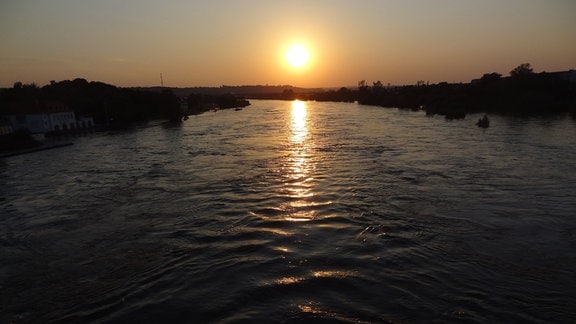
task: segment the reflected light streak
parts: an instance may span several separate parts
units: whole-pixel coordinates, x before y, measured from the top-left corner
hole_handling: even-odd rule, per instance
[[[308,304],[302,304],[297,306],[302,313],[316,314],[320,318],[325,318],[337,322],[359,322],[358,319],[349,316],[344,314],[340,314],[329,310],[324,310],[318,306],[315,306],[313,302],[309,302]]]
[[[313,215],[309,215],[312,213],[299,213],[302,215],[296,215],[290,216],[285,218],[286,221],[293,222],[307,222],[313,220]]]
[[[314,179],[310,176],[313,168],[310,164],[310,156],[308,150],[308,144],[306,141],[309,135],[308,124],[308,114],[306,102],[296,100],[291,103],[291,112],[290,127],[291,135],[290,139],[292,143],[289,153],[288,166],[286,177],[289,179],[286,190],[291,198],[296,199],[288,203],[288,209],[292,212],[284,219],[294,222],[311,221],[314,217],[314,211],[306,210],[311,204],[306,200],[314,195],[310,188],[310,182]]]
[[[308,134],[307,121],[307,107],[305,102],[297,100],[292,102],[291,111],[291,124],[292,138],[292,142],[297,143],[302,143],[306,138]]]
[[[294,284],[300,282],[304,280],[304,278],[294,277],[284,277],[286,278],[282,278],[277,281],[277,284],[282,285],[289,285]]]
[[[342,271],[335,270],[331,271],[316,271],[311,274],[316,278],[344,278],[352,276],[355,276],[355,273],[350,271]]]

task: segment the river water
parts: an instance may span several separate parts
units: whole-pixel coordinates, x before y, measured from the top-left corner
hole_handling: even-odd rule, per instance
[[[576,322],[576,121],[569,118],[533,119],[492,116],[490,129],[479,129],[473,124],[480,116],[448,122],[441,117],[427,117],[422,113],[344,103],[256,101],[242,111],[228,110],[193,116],[180,126],[162,125],[109,134],[97,133],[76,139],[73,146],[7,158],[0,162],[0,323],[135,323],[252,322],[480,322]]]

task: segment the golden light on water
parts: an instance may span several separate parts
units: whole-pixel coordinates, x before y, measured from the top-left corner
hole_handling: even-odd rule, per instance
[[[288,285],[295,284],[304,280],[304,278],[298,277],[285,277],[278,280],[277,280],[276,284],[283,285]]]
[[[324,271],[316,271],[312,273],[313,277],[318,278],[344,278],[357,275],[354,272],[350,271],[331,270],[327,271],[326,270]]]
[[[314,166],[311,160],[311,156],[309,138],[308,108],[306,102],[296,100],[291,103],[290,112],[290,136],[289,153],[287,157],[286,180],[286,190],[291,200],[285,207],[288,211],[288,216],[284,219],[295,222],[308,221],[314,219],[314,212],[309,210],[313,205],[308,199],[314,196],[311,186],[313,179],[313,170]]]
[[[343,278],[354,277],[358,275],[354,272],[350,271],[334,270],[320,270],[313,272],[309,275],[298,277],[293,276],[285,277],[275,280],[274,284],[283,285],[288,285],[297,284],[309,280],[313,280],[319,278]]]
[[[305,102],[298,100],[294,100],[291,105],[291,125],[292,139],[291,137],[293,143],[301,144],[306,138],[308,134],[307,119],[307,106]]]

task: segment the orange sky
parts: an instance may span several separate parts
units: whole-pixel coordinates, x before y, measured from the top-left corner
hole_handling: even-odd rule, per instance
[[[576,1],[568,0],[545,1],[541,0],[468,1],[446,0],[372,0],[356,1],[334,0],[296,1],[223,0],[219,1],[175,1],[128,0],[120,1],[30,0],[0,2],[0,87],[9,87],[17,81],[42,85],[49,82],[80,77],[121,86],[151,86],[159,84],[162,72],[165,85],[178,87],[259,84],[287,84],[306,87],[354,86],[361,79],[394,84],[413,84],[420,80],[432,82],[467,82],[489,72],[505,74],[521,63],[531,63],[536,72],[576,69]],[[284,57],[286,48],[294,42],[305,43],[311,53],[310,63],[304,69],[296,70],[287,66]]]

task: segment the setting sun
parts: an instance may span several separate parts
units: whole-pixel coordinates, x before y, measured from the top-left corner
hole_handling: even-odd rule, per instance
[[[310,54],[306,47],[300,44],[295,44],[288,48],[286,54],[286,58],[287,62],[291,67],[298,68],[305,66],[308,62],[310,58]]]

